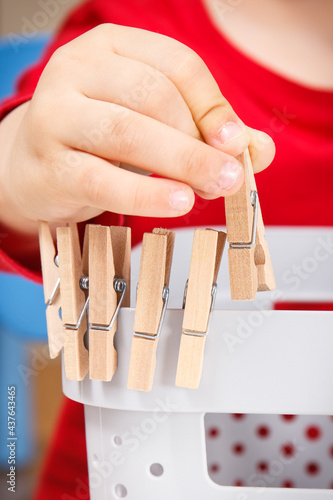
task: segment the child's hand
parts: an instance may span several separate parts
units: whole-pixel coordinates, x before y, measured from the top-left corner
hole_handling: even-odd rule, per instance
[[[274,155],[274,144],[268,137],[245,127],[222,95],[214,79],[201,59],[193,51],[176,41],[167,37],[137,29],[113,25],[101,25],[57,50],[51,58],[42,75],[32,100],[11,113],[4,121],[3,125],[18,124],[10,147],[10,136],[1,142],[7,150],[1,170],[1,201],[7,208],[4,222],[10,222],[17,227],[19,220],[78,221],[89,219],[104,211],[145,216],[170,217],[182,215],[190,210],[194,201],[194,191],[204,198],[210,199],[233,194],[240,187],[243,180],[243,171],[235,157],[249,145],[260,154],[254,154],[254,164],[256,172],[268,166]],[[140,175],[128,165],[156,174],[162,178]]]

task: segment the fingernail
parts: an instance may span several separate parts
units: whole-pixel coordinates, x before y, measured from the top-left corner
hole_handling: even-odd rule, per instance
[[[219,188],[226,191],[230,189],[237,181],[242,170],[242,166],[238,163],[232,162],[230,161],[223,165],[221,171],[219,181]]]
[[[218,133],[218,137],[221,143],[224,144],[230,141],[238,136],[242,134],[244,129],[239,125],[233,122],[227,122]]]
[[[189,200],[188,196],[184,191],[180,190],[175,190],[171,192],[169,199],[169,203],[172,209],[176,210],[177,211],[183,211],[187,209],[189,205]]]

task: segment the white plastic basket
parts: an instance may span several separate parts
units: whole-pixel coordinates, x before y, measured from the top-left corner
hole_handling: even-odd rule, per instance
[[[254,303],[246,303],[248,309],[236,310],[227,309],[236,305],[228,300],[228,283],[220,287],[206,343],[203,375],[199,389],[195,391],[174,387],[183,313],[182,309],[169,309],[166,314],[157,352],[157,364],[153,390],[148,393],[131,391],[126,388],[134,319],[134,309],[123,309],[119,317],[116,344],[118,355],[118,369],[111,383],[90,380],[87,376],[83,382],[68,381],[63,374],[63,389],[67,397],[85,404],[86,432],[91,500],[107,500],[123,498],[130,500],[169,500],[202,499],[251,500],[261,494],[264,499],[312,499],[333,498],[333,491],[322,489],[223,486],[214,483],[208,474],[204,415],[211,412],[209,421],[211,426],[215,416],[224,413],[321,415],[333,415],[333,312],[271,310],[272,301],[333,301],[333,231],[326,229],[270,229],[266,230],[277,280],[277,292],[259,294]],[[176,245],[171,286],[171,302],[174,289],[172,280],[175,275],[185,283],[189,265],[184,259],[189,257],[193,232],[187,230],[176,235],[176,243],[183,251],[178,251]],[[177,286],[171,305],[181,304],[182,291]],[[134,281],[138,266],[139,249],[134,254]],[[225,263],[221,273],[221,282],[226,274]]]

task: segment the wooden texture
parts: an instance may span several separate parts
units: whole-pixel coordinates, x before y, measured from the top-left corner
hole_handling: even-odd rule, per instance
[[[152,233],[155,234],[161,235],[165,235],[167,238],[166,259],[165,264],[165,268],[164,285],[169,285],[171,270],[173,253],[175,238],[175,232],[173,231],[162,228],[154,228]]]
[[[81,276],[81,255],[78,235],[76,226],[72,225],[69,227],[63,227],[57,228],[57,241],[59,261],[60,285],[62,312],[62,320],[64,324],[76,325],[85,302],[85,294],[80,288],[79,283]],[[82,380],[85,376],[88,370],[88,352],[84,344],[84,337],[87,327],[86,314],[78,330],[64,329],[64,358],[66,377],[70,380]]]
[[[230,283],[231,296],[233,300],[252,300],[255,296],[258,289],[258,279],[254,256],[255,254],[255,247],[247,248],[239,249],[229,248],[228,252]]]
[[[175,386],[191,389],[197,389],[199,386],[202,374],[204,357],[204,352],[206,337],[204,336],[197,336],[182,334],[180,344],[178,362]]]
[[[125,295],[122,303],[122,307],[130,307],[131,274],[131,229],[127,227],[115,226],[111,226],[111,239],[114,262],[115,270],[115,275],[125,279],[127,286]]]
[[[113,313],[117,303],[117,295],[113,286],[113,280],[115,273],[112,250],[110,228],[107,226],[89,225],[89,295],[90,299],[89,308],[89,317],[90,323],[105,326],[109,324]]]
[[[227,238],[229,243],[246,243],[251,241],[253,221],[253,207],[251,203],[250,194],[251,189],[248,169],[245,165],[244,154],[238,157],[238,160],[244,165],[244,181],[242,186],[234,195],[225,197],[225,208],[227,232]]]
[[[94,329],[94,325],[104,326],[108,326],[117,306],[117,294],[113,286],[113,281],[115,274],[113,255],[112,251],[110,227],[106,226],[89,225],[89,316],[90,327],[89,334],[89,375],[90,379],[105,381],[110,381],[115,373],[117,365],[117,353],[114,347],[114,337],[117,327],[117,320],[109,331],[102,331]]]
[[[129,389],[148,392],[152,389],[156,365],[156,355],[158,343],[158,339],[153,340],[137,337],[134,335],[132,340],[131,351],[130,364],[127,387]]]
[[[258,219],[256,235],[256,241],[254,249],[238,249],[230,248],[228,253],[231,295],[232,300],[254,300],[257,291],[265,291],[275,289],[275,284],[274,275],[271,260],[267,243],[264,236],[264,225],[259,200],[258,201]],[[250,155],[248,149],[238,157],[239,161],[243,164],[245,177],[243,185],[236,194],[225,198],[227,233],[229,243],[250,243],[252,234],[254,208],[251,204],[251,191],[257,190]]]
[[[134,336],[132,341],[129,371],[127,387],[131,389],[145,391],[150,391],[152,387],[156,364],[156,354],[158,342],[154,337],[157,333],[161,317],[163,306],[162,294],[164,286],[169,284],[171,266],[174,241],[174,231],[158,229],[151,233],[144,234],[140,266],[134,327]],[[137,337],[135,333],[139,333],[152,336],[152,339],[146,339],[141,337]]]
[[[43,280],[45,304],[48,303],[57,281],[59,277],[59,270],[55,263],[56,250],[48,223],[44,221],[39,221],[39,239],[41,259]],[[64,336],[63,325],[59,313],[61,307],[60,292],[59,288],[52,304],[46,308],[46,315],[48,338],[48,342],[50,358],[54,359],[58,356],[64,344]]]
[[[137,298],[134,325],[134,331],[140,333],[151,335],[155,335],[158,327],[163,306],[162,293],[165,281],[167,238],[165,235],[158,235],[146,233],[143,238],[142,252],[141,256],[137,294]]]
[[[194,235],[191,258],[183,323],[183,330],[198,332],[202,333],[206,332],[211,302],[211,294],[212,286],[216,277],[219,266],[222,253],[221,250],[217,251],[218,246],[223,249],[225,240],[225,233],[220,232],[208,229],[196,229]],[[217,252],[219,254],[219,258],[216,263]]]
[[[216,231],[209,229],[196,229],[194,235],[186,299],[184,315],[176,378],[176,386],[196,389],[199,385],[202,372],[205,341],[206,337],[195,335],[195,333],[206,333],[210,316],[212,300],[212,286],[216,281],[222,255],[226,238],[226,233]],[[193,332],[192,336],[185,332]]]

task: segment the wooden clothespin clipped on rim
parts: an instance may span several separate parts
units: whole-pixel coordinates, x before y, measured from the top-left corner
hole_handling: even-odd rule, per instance
[[[156,351],[169,293],[169,283],[173,250],[175,235],[173,231],[161,229],[154,229],[153,233],[145,233],[143,239],[137,294],[137,299],[134,324],[134,334],[132,342],[127,388],[131,389],[149,392],[152,388],[156,364]]]
[[[238,159],[243,164],[245,177],[242,187],[233,195],[225,198],[227,236],[229,244],[228,252],[231,296],[232,300],[254,300],[257,291],[266,291],[275,289],[275,283],[273,270],[267,243],[264,236],[264,226],[258,196],[249,150],[247,149]]]
[[[84,344],[84,338],[87,328],[87,322],[86,313],[89,299],[86,299],[84,290],[86,285],[86,280],[82,279],[82,274],[87,275],[87,269],[82,269],[88,260],[85,256],[81,260],[81,253],[78,233],[76,225],[72,224],[69,227],[57,227],[57,239],[59,267],[62,319],[64,326],[64,360],[66,376],[69,380],[83,380],[88,370],[88,351]],[[84,249],[88,246],[85,244]]]
[[[46,306],[46,317],[50,358],[53,359],[58,356],[64,344],[64,334],[62,321],[59,314],[61,308],[60,291],[60,282],[58,262],[57,252],[54,244],[53,239],[48,223],[44,221],[39,221],[39,239],[41,259],[43,280],[44,295]]]
[[[111,381],[117,367],[117,352],[114,346],[114,336],[117,329],[117,316],[120,308],[129,295],[128,291],[130,279],[130,252],[131,248],[130,235],[130,229],[122,227],[117,228],[113,227],[94,225],[88,225],[89,235],[89,375],[90,379],[105,381]],[[115,272],[115,267],[120,273]]]
[[[226,238],[226,233],[208,229],[195,229],[189,275],[185,290],[183,308],[185,306],[176,378],[176,386],[194,389],[198,388],[202,372],[205,342],[208,331],[210,317],[214,302],[217,287],[216,282]]]

